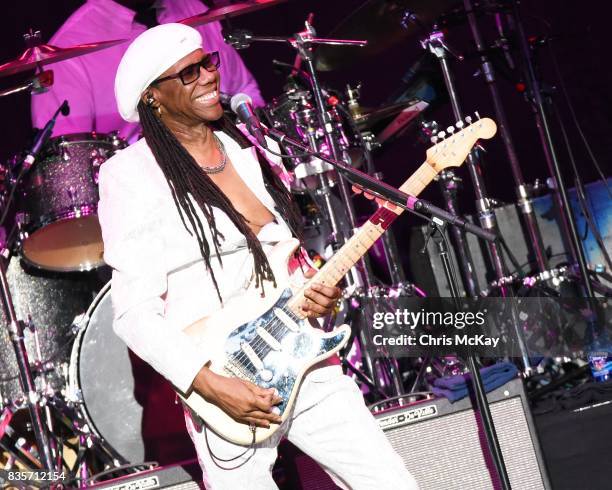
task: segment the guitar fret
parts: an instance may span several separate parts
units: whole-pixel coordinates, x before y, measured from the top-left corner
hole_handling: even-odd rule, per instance
[[[354,234],[319,271],[314,278],[309,281],[299,293],[295,294],[289,302],[288,306],[298,317],[303,318],[299,305],[304,300],[303,291],[314,281],[327,285],[336,285],[382,235],[394,219],[405,211],[400,208],[396,208],[392,211],[395,216],[387,211],[382,213],[378,212],[373,215],[374,222],[369,220],[357,230]],[[410,195],[416,196],[426,187],[438,173],[426,161],[419,168],[399,189]]]

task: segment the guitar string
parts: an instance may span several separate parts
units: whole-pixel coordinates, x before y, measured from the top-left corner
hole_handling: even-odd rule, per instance
[[[366,230],[359,230],[362,232],[354,235],[356,242],[363,248],[362,255],[372,246],[375,241],[368,234]],[[346,264],[341,264],[340,255],[337,255],[327,263],[341,276],[345,274],[344,269],[351,269],[346,267]],[[283,322],[278,319],[274,319],[264,328],[273,336],[281,331],[276,327],[282,327],[287,328]],[[258,338],[256,338],[254,343],[246,341],[259,357],[257,350],[266,345],[271,350],[271,346],[260,336],[256,334]],[[241,350],[239,356],[235,358],[241,362],[246,360],[253,365],[253,364],[249,357],[245,352]],[[360,239],[364,234],[369,244],[364,244]],[[351,268],[357,261],[354,261],[349,255],[349,261],[352,262]],[[339,262],[339,267],[334,263]],[[262,356],[267,356],[268,352]]]

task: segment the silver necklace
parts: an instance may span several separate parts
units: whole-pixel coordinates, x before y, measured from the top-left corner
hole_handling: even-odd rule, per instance
[[[220,164],[216,166],[212,167],[208,166],[200,166],[203,171],[208,174],[216,174],[222,172],[226,166],[227,162],[227,156],[226,152],[222,143],[217,136],[213,134],[215,141],[217,147],[222,156],[222,160]]]

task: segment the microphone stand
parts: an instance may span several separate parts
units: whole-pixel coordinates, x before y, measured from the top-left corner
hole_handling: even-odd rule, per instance
[[[330,164],[349,181],[371,194],[386,200],[414,214],[421,216],[421,212],[425,212],[433,217],[442,221],[474,234],[490,243],[496,242],[498,238],[496,233],[492,230],[486,230],[470,223],[462,218],[423,200],[404,193],[362,172],[324,155],[319,154],[315,156]],[[501,449],[494,425],[482,379],[478,366],[476,355],[471,352],[467,355],[468,367],[472,377],[478,416],[482,425],[495,466],[498,477],[503,489],[507,490],[511,488]],[[450,260],[444,241],[442,238],[436,241],[452,297],[457,309],[461,308],[459,289],[451,271]],[[309,148],[299,142],[288,137],[280,131],[273,128],[268,128],[268,135],[281,144],[285,143],[294,146],[304,152],[310,152]]]

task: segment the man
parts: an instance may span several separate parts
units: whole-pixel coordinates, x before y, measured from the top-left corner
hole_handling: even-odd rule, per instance
[[[34,127],[43,127],[64,100],[69,100],[71,111],[69,117],[59,118],[54,128],[54,135],[94,131],[101,133],[119,131],[121,137],[134,142],[140,132],[138,124],[125,122],[119,115],[113,95],[114,78],[119,62],[131,40],[157,23],[175,22],[209,10],[200,0],[89,0],[73,13],[51,39],[49,43],[63,48],[79,44],[124,39],[128,42],[80,57],[69,59],[50,67],[54,73],[54,84],[48,93],[32,96],[32,119]],[[223,65],[228,70],[221,86],[222,91],[232,94],[242,92],[249,94],[257,105],[264,105],[256,82],[234,48],[224,43],[219,22],[215,22],[197,27],[205,43],[213,49],[219,51]]]
[[[274,244],[299,233],[300,217],[286,188],[272,169],[236,127],[224,121],[219,103],[220,74],[217,54],[205,52],[198,32],[181,24],[165,24],[146,31],[131,44],[119,65],[115,86],[118,108],[124,120],[142,123],[144,138],[109,159],[101,168],[99,215],[104,237],[106,262],[113,267],[112,293],[115,319],[113,328],[128,346],[185,394],[194,391],[239,422],[263,428],[282,421],[274,409],[281,400],[275,392],[242,380],[213,373],[208,367],[211,356],[207,345],[197,345],[185,332],[190,326],[198,325],[232,298],[239,297],[250,283],[273,279],[266,254]],[[207,488],[224,490],[276,488],[271,473],[280,437],[284,436],[318,461],[342,487],[357,490],[388,489],[414,489],[418,487],[370,414],[355,383],[333,361],[317,366],[305,376],[291,413],[272,437],[256,445],[242,446],[227,442],[186,410],[186,424],[196,448]],[[329,314],[341,292],[338,288],[314,284],[305,294],[304,313],[313,318]]]

